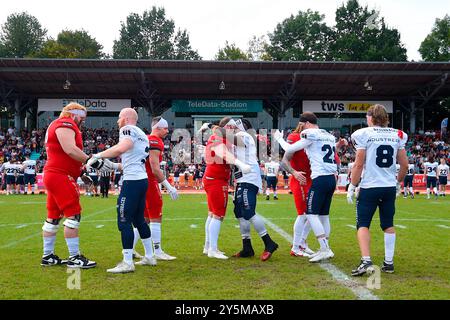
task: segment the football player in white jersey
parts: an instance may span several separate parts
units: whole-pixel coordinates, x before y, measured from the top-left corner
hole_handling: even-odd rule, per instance
[[[433,188],[433,192],[435,196],[436,200],[438,198],[437,181],[437,172],[438,162],[435,161],[433,156],[429,156],[428,161],[423,164],[423,168],[426,176],[426,184],[427,199],[430,199],[430,194],[431,190],[429,189]]]
[[[409,192],[411,199],[414,199],[413,180],[414,181],[415,170],[414,159],[411,159],[409,164],[408,165],[408,170],[403,183],[404,187],[404,198],[407,198]]]
[[[235,167],[234,174],[236,185],[234,199],[234,213],[239,222],[243,246],[242,250],[234,255],[234,257],[250,257],[254,256],[254,251],[252,246],[250,233],[252,225],[263,241],[265,248],[260,257],[262,261],[268,260],[279,245],[273,241],[270,236],[261,217],[256,212],[257,195],[262,187],[262,183],[257,156],[257,150],[255,140],[247,131],[252,129],[250,122],[245,119],[236,119],[227,127],[234,128],[236,133],[233,141],[236,158],[248,165],[252,168],[250,172],[244,173],[237,167]]]
[[[265,163],[265,173],[267,185],[266,190],[266,200],[270,200],[270,189],[272,189],[274,194],[274,200],[278,200],[277,194],[277,190],[278,176],[280,166],[279,162],[275,161],[275,158],[270,158],[269,162]]]
[[[20,161],[16,163],[16,193],[19,194],[23,194],[25,188],[24,181],[24,171],[22,165],[22,164]]]
[[[29,184],[31,187],[31,192],[33,195],[36,189],[37,191],[36,178],[36,161],[34,160],[30,160],[30,156],[25,156],[26,160],[22,163],[22,165],[24,172],[24,179],[25,189],[24,194],[26,195],[28,192]]]
[[[330,248],[328,241],[330,234],[329,212],[333,195],[336,188],[336,181],[337,167],[335,155],[336,149],[336,138],[325,130],[319,129],[317,122],[317,117],[311,112],[304,112],[300,117],[299,122],[304,124],[304,129],[301,133],[301,140],[291,144],[287,143],[283,138],[283,133],[277,130],[274,134],[274,138],[288,154],[304,149],[310,161],[312,184],[308,194],[307,203],[307,218],[316,237],[320,245],[320,250],[316,252],[309,261],[316,262],[331,258],[335,255]]]
[[[366,116],[369,127],[357,130],[351,137],[356,150],[356,157],[352,172],[352,183],[349,187],[347,197],[349,203],[353,203],[353,197],[356,187],[355,182],[360,181],[360,190],[356,205],[357,221],[357,236],[362,257],[359,266],[352,271],[352,276],[360,276],[366,273],[373,273],[374,269],[370,254],[370,234],[369,229],[375,210],[379,207],[380,223],[381,228],[384,232],[385,256],[381,271],[393,274],[394,270],[393,260],[396,238],[393,219],[395,212],[395,200],[400,191],[400,183],[406,175],[408,164],[405,148],[407,136],[403,131],[387,127],[390,118],[384,106],[376,104],[369,108]],[[400,163],[400,170],[396,179],[396,162]],[[364,177],[360,180],[363,168],[365,169]]]
[[[9,161],[4,163],[3,166],[3,171],[5,172],[6,186],[6,195],[14,194],[15,193],[16,175],[16,166],[15,162],[16,162],[14,158],[13,158]]]
[[[449,171],[449,167],[446,163],[445,157],[440,159],[440,164],[437,169],[438,171],[439,178],[439,182],[440,196],[446,196],[446,187],[448,179]]]
[[[114,273],[123,273],[132,272],[136,269],[133,263],[133,245],[134,239],[133,224],[138,230],[145,249],[145,255],[140,265],[156,265],[155,261],[150,229],[144,218],[145,201],[148,184],[145,166],[146,159],[149,157],[149,140],[143,131],[136,126],[138,118],[137,112],[131,108],[123,108],[119,114],[118,124],[119,130],[119,143],[112,147],[100,153],[96,154],[88,161],[88,166],[102,158],[116,158],[121,155],[121,164],[115,164],[106,159],[101,169],[107,170],[116,169],[122,167],[123,177],[123,183],[117,203],[118,223],[119,230],[121,233],[123,252],[123,260],[115,267],[107,270],[107,272]]]

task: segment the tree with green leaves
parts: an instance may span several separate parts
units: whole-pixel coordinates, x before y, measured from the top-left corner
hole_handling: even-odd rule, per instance
[[[20,13],[16,13],[9,15],[0,32],[0,57],[23,58],[31,55],[40,50],[45,40],[47,30],[43,28],[37,18],[25,12]]]
[[[248,56],[250,60],[257,61],[269,61],[273,60],[271,56],[268,54],[267,50],[269,45],[267,39],[267,38],[265,35],[258,37],[257,36],[253,36],[250,40],[248,44],[249,46],[247,52],[247,56]]]
[[[450,15],[446,14],[443,19],[436,19],[435,23],[430,34],[422,41],[419,51],[424,61],[450,61]]]
[[[226,61],[226,60],[233,61],[246,61],[250,60],[250,57],[234,43],[229,44],[227,40],[225,43],[225,47],[223,48],[219,48],[219,50],[215,57],[215,60]]]
[[[305,60],[318,61],[328,60],[329,56],[329,46],[332,40],[332,30],[325,24],[323,15],[316,11],[312,11],[308,9],[307,11],[299,11],[296,16],[292,15],[277,25],[274,31],[269,34],[270,44],[267,48],[267,53],[273,60],[282,61],[301,61]]]
[[[379,13],[374,10],[369,10],[367,6],[362,7],[357,0],[350,0],[336,10],[336,25],[334,29],[334,40],[331,46],[330,56],[333,60],[346,61],[407,61],[406,50],[400,39],[400,35],[397,29],[387,27],[383,18],[379,19]]]
[[[50,39],[46,41],[40,51],[33,55],[34,57],[45,58],[56,58],[79,59],[97,59],[104,58],[106,55],[102,52],[103,46],[90,36],[86,31],[82,30],[73,31],[65,30],[59,33],[56,40]]]
[[[166,18],[165,9],[153,7],[150,11],[146,11],[141,15],[133,13],[128,16],[125,23],[121,22],[120,38],[114,42],[113,49],[113,57],[116,59],[174,59],[188,60],[201,59],[197,52],[191,48],[188,34],[186,30],[175,32],[175,24],[173,20]]]

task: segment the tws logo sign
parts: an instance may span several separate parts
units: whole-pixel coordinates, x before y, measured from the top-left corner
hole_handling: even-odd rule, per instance
[[[347,101],[325,100],[319,101],[308,100],[304,100],[303,103],[303,111],[310,111],[316,113],[366,113],[370,106],[376,104],[380,104],[384,105],[389,113],[393,112],[393,101]]]
[[[106,99],[84,98],[79,98],[67,99],[61,98],[63,99],[38,99],[38,111],[61,111],[62,108],[71,102],[75,102],[86,107],[88,112],[117,112],[126,107],[131,107],[131,99]]]

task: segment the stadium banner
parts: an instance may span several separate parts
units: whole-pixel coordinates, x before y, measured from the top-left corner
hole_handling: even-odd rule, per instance
[[[223,112],[237,112],[241,113],[256,112],[261,112],[263,109],[263,104],[262,100],[173,100],[171,110],[173,112],[196,113]]]
[[[123,108],[131,106],[131,99],[101,99],[75,98],[73,99],[38,99],[38,112],[45,111],[61,111],[62,108],[71,102],[76,102],[81,105],[86,107],[88,112],[120,112]]]
[[[310,111],[316,113],[366,113],[369,107],[375,104],[379,104],[384,105],[389,113],[393,113],[393,101],[352,101],[330,100],[304,100],[302,105],[303,107],[303,112]]]
[[[40,173],[36,174],[36,183],[38,187],[38,189],[45,189],[43,179],[43,173]]]

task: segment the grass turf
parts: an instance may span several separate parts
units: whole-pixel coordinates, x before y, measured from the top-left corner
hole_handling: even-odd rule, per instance
[[[165,195],[164,214],[162,229],[163,249],[178,258],[174,261],[158,261],[157,267],[137,266],[135,273],[116,275],[106,273],[106,269],[114,266],[122,259],[120,237],[116,226],[115,197],[107,199],[82,197],[83,216],[80,229],[82,253],[99,264],[95,269],[81,270],[81,290],[70,290],[66,287],[69,275],[64,267],[40,267],[42,249],[41,227],[45,216],[45,196],[0,196],[0,262],[0,299],[188,299],[357,299],[352,291],[335,281],[332,276],[316,264],[311,264],[304,258],[296,258],[289,255],[290,243],[276,231],[268,228],[271,237],[280,245],[279,249],[268,262],[262,262],[257,258],[263,249],[262,242],[252,230],[253,245],[257,254],[254,258],[221,260],[210,259],[203,255],[204,224],[207,208],[205,195],[182,195],[178,201],[172,201]],[[395,222],[398,226],[394,274],[381,274],[381,288],[371,292],[381,299],[449,299],[450,286],[449,269],[450,197],[428,200],[422,195],[413,200],[398,198]],[[355,220],[354,207],[346,203],[345,196],[334,196],[331,213],[331,235],[330,244],[335,254],[331,262],[348,276],[359,261],[359,251],[353,227]],[[280,201],[266,201],[264,196],[259,196],[257,211],[290,235],[296,215],[292,195],[280,195]],[[229,255],[239,250],[241,246],[238,224],[232,212],[232,204],[230,200],[227,216],[221,228],[218,247]],[[378,226],[379,221],[377,216],[372,223],[372,258],[375,264],[381,265],[384,255],[383,234]],[[61,227],[57,237],[56,252],[60,257],[68,256]],[[311,233],[309,239],[310,248],[317,249],[317,244]],[[364,287],[367,277],[354,279]],[[139,242],[137,250],[143,252],[142,246]]]

